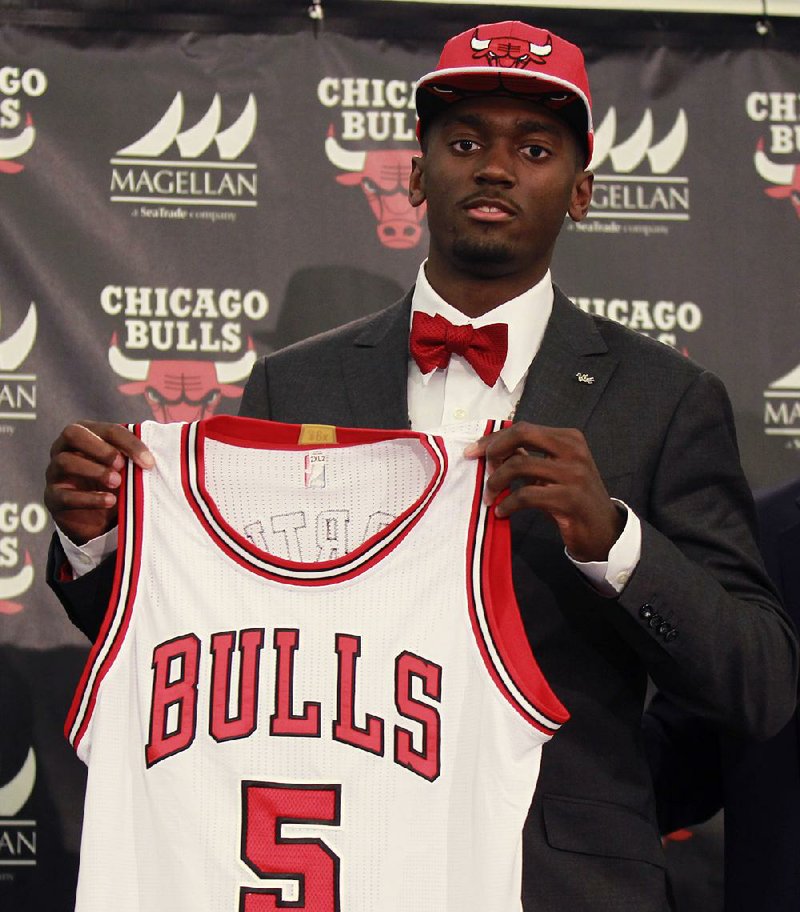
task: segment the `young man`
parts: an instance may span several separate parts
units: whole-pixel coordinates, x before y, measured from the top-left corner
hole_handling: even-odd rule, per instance
[[[588,83],[580,50],[557,36],[515,21],[473,28],[447,42],[436,70],[420,79],[417,94],[422,152],[413,162],[409,193],[413,205],[427,203],[431,245],[414,287],[399,303],[371,317],[276,353],[255,366],[242,401],[241,415],[289,422],[418,429],[478,418],[512,418],[513,425],[473,445],[471,455],[486,453],[493,469],[488,493],[510,492],[496,510],[512,517],[513,583],[533,652],[571,718],[548,747],[523,836],[522,906],[526,912],[593,910],[660,912],[669,906],[650,778],[641,744],[640,723],[648,676],[677,701],[715,724],[763,737],[783,726],[794,706],[798,656],[795,636],[763,572],[752,532],[752,503],[738,460],[731,410],[720,381],[670,349],[575,308],[551,282],[549,264],[565,215],[581,221],[590,207],[592,126]],[[53,446],[45,500],[61,532],[77,543],[89,541],[115,524],[115,496],[123,454],[149,466],[151,457],[119,426],[90,423],[68,426]],[[96,632],[109,586],[109,563],[70,583],[55,582],[65,561],[58,545],[51,556],[52,583],[78,625]]]

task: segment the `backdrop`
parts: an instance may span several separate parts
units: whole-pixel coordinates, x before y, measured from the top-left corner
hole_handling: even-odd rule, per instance
[[[255,356],[388,304],[412,282],[428,241],[422,213],[407,206],[405,188],[414,141],[413,79],[433,67],[442,39],[474,23],[476,11],[435,12],[406,3],[402,12],[376,11],[361,3],[362,14],[328,15],[321,30],[304,12],[239,21],[208,18],[33,17],[0,10],[0,797],[0,906],[16,912],[71,910],[78,853],[84,772],[62,737],[62,723],[87,650],[42,581],[50,526],[42,504],[43,473],[51,443],[66,422],[79,418],[176,420],[234,411]],[[579,16],[537,10],[535,21],[579,42],[587,51],[597,125],[595,203],[586,222],[565,225],[554,267],[555,280],[577,304],[659,339],[721,374],[733,398],[745,466],[754,487],[776,483],[800,472],[800,67],[796,23],[759,37],[748,20]],[[703,839],[670,845],[697,865],[697,889],[681,908],[718,909],[718,876],[702,873]],[[492,19],[519,17],[522,10],[492,9]]]

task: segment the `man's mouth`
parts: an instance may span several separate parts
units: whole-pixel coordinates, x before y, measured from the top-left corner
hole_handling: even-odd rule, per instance
[[[515,217],[516,213],[515,209],[509,204],[504,201],[489,199],[473,199],[465,204],[464,207],[471,218],[481,221],[504,221]]]

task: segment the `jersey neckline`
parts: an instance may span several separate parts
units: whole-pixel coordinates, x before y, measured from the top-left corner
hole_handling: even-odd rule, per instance
[[[298,443],[302,425],[228,416],[215,416],[184,425],[181,435],[181,480],[187,501],[207,534],[230,559],[252,572],[277,581],[301,585],[319,586],[346,580],[358,575],[379,561],[396,547],[420,520],[440,489],[447,473],[448,459],[443,439],[439,436],[407,430],[384,430],[335,427],[336,443]],[[205,446],[209,440],[247,449],[309,451],[334,450],[400,439],[416,439],[431,457],[432,470],[423,492],[388,525],[342,556],[321,562],[301,562],[285,559],[260,549],[228,523],[207,488]]]

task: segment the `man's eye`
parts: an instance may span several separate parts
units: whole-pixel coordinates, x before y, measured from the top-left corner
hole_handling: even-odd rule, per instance
[[[456,151],[465,152],[469,152],[473,151],[477,148],[477,144],[475,141],[467,139],[461,139],[454,141],[451,145]]]
[[[533,144],[526,147],[527,154],[532,158],[536,159],[543,158],[549,155],[549,150],[537,144]]]

